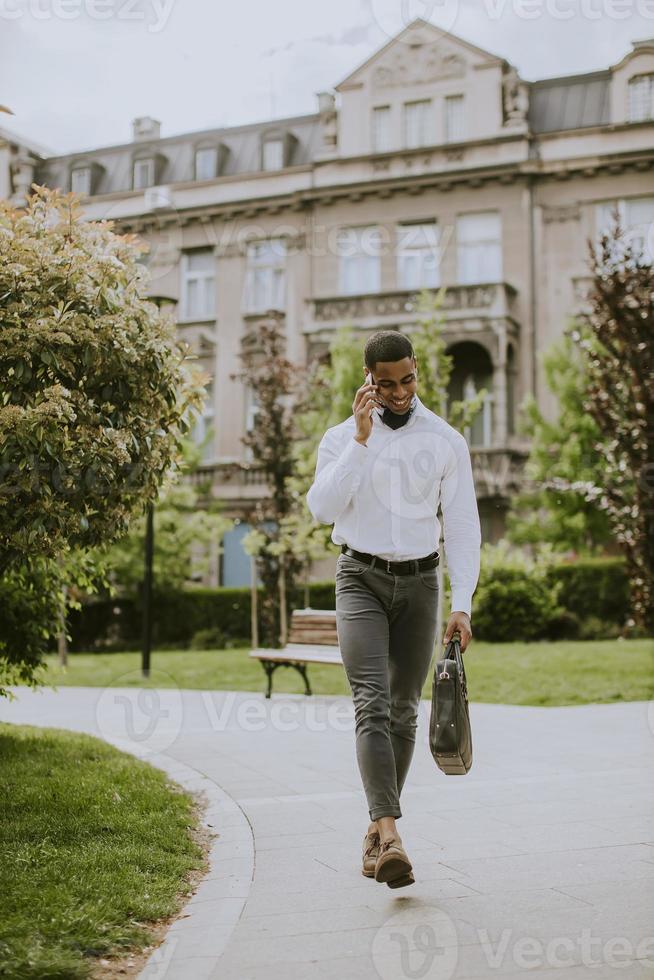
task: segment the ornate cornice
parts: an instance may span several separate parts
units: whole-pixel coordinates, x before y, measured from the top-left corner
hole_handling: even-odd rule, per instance
[[[116,220],[116,224],[125,231],[148,231],[171,225],[184,226],[196,221],[248,219],[269,215],[300,213],[317,205],[321,206],[346,200],[359,201],[376,197],[384,199],[396,194],[417,194],[429,189],[446,192],[458,187],[480,187],[488,184],[527,181],[534,183],[550,179],[565,180],[582,177],[587,178],[618,172],[643,172],[654,168],[654,149],[639,151],[626,151],[617,158],[615,154],[605,157],[579,158],[549,163],[532,159],[493,165],[484,165],[456,170],[447,169],[390,176],[390,157],[370,158],[371,174],[370,179],[299,190],[271,198],[202,206],[168,212],[164,215],[142,215]],[[453,158],[465,151],[461,146],[443,151]],[[401,155],[408,160],[406,152]]]

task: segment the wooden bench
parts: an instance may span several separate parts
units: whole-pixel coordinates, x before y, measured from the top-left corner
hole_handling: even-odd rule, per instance
[[[336,626],[336,610],[317,610],[308,608],[292,611],[289,640],[285,647],[279,649],[269,648],[260,648],[252,650],[249,656],[259,660],[267,676],[266,698],[270,698],[272,691],[272,677],[276,667],[287,666],[295,668],[304,680],[306,696],[312,694],[307,672],[308,663],[333,664],[342,664]]]

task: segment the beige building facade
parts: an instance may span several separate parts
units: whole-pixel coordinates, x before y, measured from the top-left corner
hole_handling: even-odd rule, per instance
[[[229,375],[239,370],[242,339],[261,316],[275,315],[285,327],[289,358],[303,364],[325,352],[337,326],[348,323],[364,337],[380,327],[412,331],[418,290],[445,286],[446,339],[455,363],[448,396],[457,399],[487,388],[485,408],[466,435],[472,452],[484,541],[501,537],[509,501],[518,488],[528,447],[517,428],[520,403],[531,393],[550,419],[557,413],[556,395],[547,390],[540,358],[582,304],[588,275],[587,240],[597,238],[616,203],[625,226],[651,255],[654,240],[654,39],[634,42],[619,64],[591,73],[525,83],[507,61],[418,19],[328,92],[320,93],[315,114],[162,138],[158,121],[147,117],[134,120],[132,143],[53,157],[26,150],[37,182],[81,193],[88,219],[114,218],[120,231],[135,231],[150,244],[151,294],[175,302],[179,328],[213,379],[196,433],[206,437],[203,466],[212,473],[215,493],[237,512],[265,489],[246,466],[228,475],[228,464],[248,462],[241,439],[256,413],[256,399]],[[214,582],[243,585],[248,579],[247,560],[239,544],[245,523],[229,534]],[[6,196],[21,197],[26,179],[23,159],[19,188],[5,172]]]

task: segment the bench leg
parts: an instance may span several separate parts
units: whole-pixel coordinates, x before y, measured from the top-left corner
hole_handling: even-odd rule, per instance
[[[305,695],[312,695],[312,691],[310,685],[307,672],[307,665],[302,663],[294,663],[293,665],[298,671],[302,677],[304,681],[305,685]]]
[[[267,688],[265,694],[265,698],[270,698],[272,690],[272,680],[274,669],[278,664],[271,661],[262,660],[261,663],[267,676]]]
[[[277,667],[294,667],[300,674],[304,682],[305,688],[305,695],[312,695],[312,691],[308,677],[306,664],[298,662],[280,662],[265,660],[260,661],[267,677],[267,689],[265,693],[266,698],[271,698],[273,673]]]

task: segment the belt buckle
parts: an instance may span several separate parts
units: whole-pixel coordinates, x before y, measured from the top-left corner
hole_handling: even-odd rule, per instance
[[[386,562],[386,569],[390,574],[391,568],[390,569],[391,561],[387,559]]]

